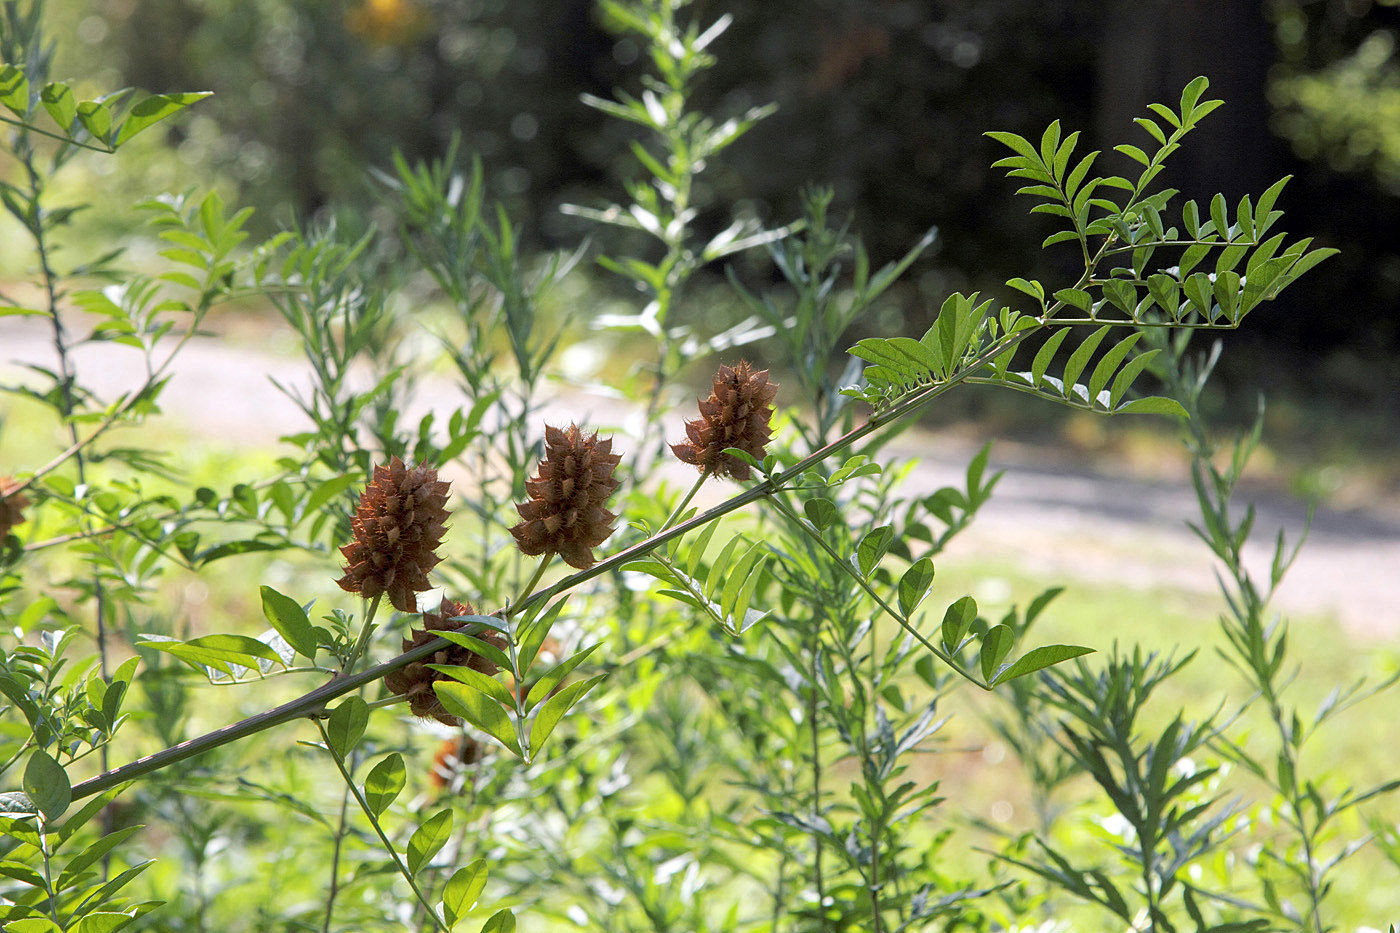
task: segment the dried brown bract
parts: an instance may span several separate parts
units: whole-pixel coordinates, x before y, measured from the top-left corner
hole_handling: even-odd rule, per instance
[[[428,664],[466,666],[489,676],[500,670],[491,660],[463,646],[450,643],[426,658],[413,662],[386,675],[383,682],[390,692],[407,697],[412,713],[423,718],[432,718],[448,725],[457,725],[461,721],[445,709],[433,688],[433,683],[452,679],[448,675],[429,669]],[[476,614],[471,604],[445,600],[438,613],[423,613],[424,629],[411,629],[409,638],[402,639],[402,651],[406,652],[438,638],[442,631],[458,631],[462,623],[449,621],[455,617]],[[479,640],[502,650],[508,647],[503,634],[489,630],[473,636]]]
[[[526,483],[529,500],[516,506],[523,520],[511,530],[522,552],[529,557],[555,552],[574,568],[587,569],[596,561],[591,549],[611,536],[616,515],[604,508],[607,499],[620,483],[613,474],[621,458],[612,452],[612,439],[599,440],[596,433],[586,435],[572,423],[567,429],[546,427],[545,455],[534,478]]]
[[[24,522],[23,509],[29,506],[30,502],[23,494],[11,491],[17,489],[23,484],[11,477],[0,477],[0,538],[4,537],[12,528]]]
[[[340,549],[348,563],[345,574],[337,583],[344,589],[370,599],[385,593],[394,607],[405,612],[417,612],[417,593],[431,587],[426,575],[440,560],[435,552],[444,533],[449,511],[445,508],[450,483],[438,480],[436,468],[425,464],[409,470],[397,456],[388,465],[376,467],[352,520],[353,541]]]
[[[751,467],[741,459],[723,452],[728,448],[736,448],[761,461],[771,438],[771,422],[777,385],[769,382],[767,370],[755,370],[746,360],[733,367],[721,366],[714,380],[711,396],[699,403],[701,418],[686,423],[687,442],[671,445],[673,452],[681,461],[698,466],[703,471],[740,480],[751,478]]]

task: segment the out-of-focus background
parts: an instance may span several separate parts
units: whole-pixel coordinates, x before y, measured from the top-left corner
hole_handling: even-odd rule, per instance
[[[991,162],[1002,154],[982,131],[1001,128],[1032,136],[1057,117],[1107,152],[1100,166],[1127,171],[1110,146],[1147,137],[1130,122],[1151,100],[1173,101],[1186,80],[1205,73],[1226,103],[1174,160],[1166,181],[1196,199],[1259,192],[1283,173],[1296,175],[1282,200],[1288,227],[1343,251],[1230,339],[1220,377],[1244,420],[1253,414],[1252,392],[1268,392],[1276,445],[1298,444],[1342,463],[1378,451],[1394,459],[1400,404],[1400,11],[1394,0],[984,0],[946,3],[921,0],[699,0],[692,9],[700,22],[733,14],[698,104],[726,116],[771,100],[780,108],[714,165],[698,198],[702,227],[728,225],[733,205],[775,226],[799,216],[799,190],[809,182],[831,183],[878,262],[896,257],[934,224],[941,238],[871,331],[921,331],[950,289],[1002,292],[1010,275],[1055,277],[1057,257],[1075,263],[1071,247],[1043,254],[1036,248],[1050,221],[1032,217]],[[395,147],[412,159],[441,155],[454,132],[485,162],[492,197],[504,199],[536,247],[572,246],[592,230],[557,207],[618,197],[629,162],[625,127],[579,105],[579,95],[637,87],[639,45],[604,31],[588,0],[58,0],[51,12],[75,40],[61,44],[56,76],[90,81],[92,88],[209,89],[217,95],[145,142],[143,155],[95,162],[115,207],[148,192],[216,181],[236,203],[254,205],[263,231],[328,209],[373,211],[372,167],[386,166]]]
[[[1287,229],[1342,251],[1229,336],[1211,400],[1216,421],[1243,427],[1254,417],[1258,392],[1269,398],[1264,447],[1251,472],[1300,529],[1303,499],[1318,499],[1345,517],[1335,536],[1355,544],[1318,575],[1341,580],[1365,541],[1394,541],[1400,514],[1400,7],[1394,0],[983,0],[945,3],[922,0],[698,0],[691,9],[698,23],[733,15],[695,107],[726,117],[771,100],[779,109],[710,166],[696,195],[702,231],[719,231],[740,212],[775,227],[799,217],[802,186],[828,182],[878,264],[898,257],[932,225],[940,238],[857,333],[923,332],[947,292],[979,290],[1015,301],[1003,281],[1015,275],[1054,281],[1075,270],[1073,248],[1038,249],[1049,226],[990,164],[1003,154],[982,132],[996,128],[1034,137],[1056,117],[1105,152],[1100,167],[1129,171],[1112,144],[1147,139],[1131,122],[1151,101],[1174,101],[1189,78],[1204,73],[1225,102],[1173,160],[1163,181],[1198,199],[1258,193],[1283,173],[1295,176],[1281,199]],[[94,93],[129,84],[154,91],[208,89],[216,96],[130,145],[121,158],[81,159],[65,178],[78,200],[102,191],[82,230],[123,242],[133,229],[130,203],[160,191],[214,185],[233,203],[255,206],[257,233],[330,215],[392,225],[373,175],[398,149],[411,161],[442,156],[454,134],[484,163],[490,197],[504,201],[532,249],[572,248],[600,230],[558,208],[623,199],[622,181],[633,168],[627,126],[579,104],[580,95],[639,90],[638,42],[608,33],[588,0],[50,0],[53,34],[64,36],[54,74]],[[932,428],[963,430],[963,443],[946,445],[950,464],[986,437],[1001,437],[999,456],[1064,473],[1101,462],[1181,484],[1184,460],[1166,423],[1143,418],[1112,422],[974,388],[929,416]],[[563,295],[596,308],[636,303],[626,284],[584,262]],[[689,302],[717,320],[742,316],[717,264],[705,271]],[[278,319],[252,310],[242,322],[215,324],[263,350],[278,347]],[[26,252],[4,248],[17,231],[0,226],[0,276],[22,280],[32,264]],[[773,269],[760,249],[732,261],[739,277],[760,288]],[[1089,512],[1109,493],[1092,486],[1078,508]],[[27,357],[14,330],[6,360]],[[263,362],[250,362],[249,380],[261,386]],[[240,415],[216,398],[209,404],[236,422]],[[245,387],[227,392],[228,400],[257,398]]]
[[[1297,687],[1309,709],[1337,686],[1394,667],[1400,596],[1400,0],[696,0],[689,12],[702,25],[732,15],[693,107],[723,119],[772,101],[779,107],[706,170],[695,193],[700,243],[741,215],[776,229],[800,217],[803,186],[828,183],[877,265],[897,259],[935,225],[937,241],[845,338],[924,332],[948,292],[979,290],[1025,310],[1025,298],[1003,284],[1013,275],[1061,283],[1081,266],[1074,246],[1038,247],[1052,227],[992,164],[1005,150],[982,133],[1003,129],[1036,139],[1052,119],[1084,134],[1078,151],[1106,150],[1095,170],[1133,171],[1111,146],[1148,141],[1131,119],[1203,73],[1227,106],[1208,117],[1161,179],[1196,200],[1257,194],[1287,173],[1281,228],[1342,250],[1226,336],[1222,361],[1203,406],[1224,431],[1246,430],[1267,395],[1263,440],[1238,496],[1260,504],[1248,559],[1267,569],[1276,529],[1296,543],[1319,503],[1310,538],[1271,606],[1287,619],[1303,667]],[[125,248],[127,266],[151,265],[156,248],[131,205],[160,192],[214,188],[231,204],[253,206],[256,237],[296,224],[378,225],[391,252],[397,221],[378,176],[398,150],[411,162],[443,156],[458,136],[464,156],[481,158],[490,201],[501,200],[533,256],[579,247],[654,258],[653,245],[559,210],[626,200],[624,181],[636,173],[627,125],[580,104],[581,94],[640,93],[644,50],[602,27],[595,0],[49,0],[49,33],[60,37],[52,78],[72,82],[80,100],[129,84],[152,92],[210,90],[216,95],[136,138],[116,157],[80,155],[62,174],[47,203],[92,202],[62,247],[66,258]],[[1059,583],[1071,590],[1041,630],[1046,638],[1105,649],[1116,640],[1162,650],[1218,644],[1221,603],[1211,553],[1184,523],[1198,512],[1176,426],[1169,418],[1078,415],[1012,392],[959,390],[887,449],[919,460],[907,487],[924,493],[957,482],[987,440],[1004,478],[974,527],[939,558],[941,592],[974,595],[989,618]],[[305,387],[309,369],[296,334],[274,310],[251,300],[210,316],[211,339],[192,340],[142,437],[197,483],[219,485],[267,472],[281,436],[307,430],[305,418],[270,382]],[[585,258],[540,308],[544,329],[567,328],[548,416],[622,432],[633,410],[595,385],[626,371],[640,354],[628,337],[596,326],[604,314],[637,313],[638,293]],[[288,579],[290,562],[251,553],[240,574],[169,585],[157,603],[194,633],[261,624],[249,581]],[[714,334],[745,316],[725,272],[757,291],[776,280],[769,256],[759,248],[702,269],[675,310]],[[1395,756],[1367,712],[1330,731],[1314,754],[1360,786],[1395,776]],[[41,406],[14,394],[0,403],[0,474],[33,469],[36,452],[68,444]],[[1375,925],[1400,896],[1374,881],[1400,851],[1390,832],[1338,886],[1349,929]],[[21,382],[54,359],[51,323],[40,317],[0,317],[0,382]],[[108,341],[83,343],[71,355],[83,383],[107,401],[146,378],[141,355]],[[402,338],[430,362],[443,303],[421,280],[386,283],[419,332]],[[0,280],[9,295],[33,294],[35,255],[16,225],[0,216]],[[408,416],[461,404],[461,388],[424,361]],[[1013,794],[975,772],[968,812],[1011,826]],[[1203,662],[1181,686],[1181,705],[1216,693],[1220,672]],[[200,876],[172,859],[161,883],[174,890]],[[681,375],[704,392],[715,360],[707,358]],[[983,753],[990,768],[1007,752],[994,742]],[[762,342],[742,351],[762,362]],[[223,707],[203,713],[222,726]]]

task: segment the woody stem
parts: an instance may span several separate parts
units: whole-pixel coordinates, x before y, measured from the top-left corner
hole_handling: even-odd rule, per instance
[[[540,582],[546,570],[551,563],[555,555],[554,551],[548,551],[542,556],[534,573],[521,592],[504,613],[506,617],[514,615],[521,609]]]
[[[712,474],[709,469],[704,469],[694,484],[679,503],[672,511],[659,530],[663,531],[673,525],[684,513],[686,509],[704,483]]]
[[[342,671],[342,676],[351,673],[364,651],[373,627],[373,622],[383,594],[375,596],[369,603],[364,623],[350,655]]]

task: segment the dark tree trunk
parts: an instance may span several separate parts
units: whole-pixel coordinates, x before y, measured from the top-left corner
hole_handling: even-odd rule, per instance
[[[1152,141],[1131,120],[1145,114],[1147,104],[1160,101],[1176,109],[1181,89],[1196,75],[1206,75],[1212,83],[1207,96],[1227,102],[1194,131],[1162,176],[1165,184],[1180,189],[1184,196],[1204,200],[1222,191],[1233,205],[1243,195],[1260,193],[1282,173],[1282,153],[1268,126],[1267,76],[1275,54],[1270,28],[1258,0],[1138,0],[1108,3],[1099,57],[1096,128],[1101,146],[1130,141],[1151,152]],[[1109,165],[1122,172],[1130,172],[1135,164],[1115,154]]]

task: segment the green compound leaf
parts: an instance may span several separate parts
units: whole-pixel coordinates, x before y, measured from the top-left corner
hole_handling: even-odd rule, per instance
[[[455,926],[458,920],[475,906],[487,880],[488,872],[485,860],[479,858],[467,866],[456,871],[446,884],[443,896],[443,908],[449,927]]]
[[[396,752],[388,755],[374,766],[365,779],[364,788],[367,804],[376,817],[382,815],[394,801],[405,786],[406,770],[402,756]]]
[[[180,93],[154,95],[135,104],[117,133],[115,144],[119,146],[144,130],[198,101],[211,96],[213,92],[188,92]]]
[[[7,64],[0,68],[0,102],[21,118],[28,116],[29,100],[29,86],[25,74],[15,66]]]
[[[4,927],[5,933],[63,933],[63,929],[47,918],[39,917],[31,917],[9,922]]]
[[[1180,403],[1173,399],[1162,397],[1148,397],[1130,401],[1115,410],[1115,413],[1146,414],[1154,414],[1169,415],[1185,419],[1190,417]]]
[[[503,706],[482,693],[464,684],[451,681],[434,682],[433,687],[444,707],[450,712],[495,738],[510,751],[518,756],[523,756],[513,723]]]
[[[946,611],[942,624],[942,638],[944,646],[949,652],[955,651],[962,642],[972,622],[976,619],[978,612],[977,604],[971,596],[964,596],[950,605]]]
[[[527,712],[542,701],[574,670],[599,647],[601,643],[587,648],[562,661],[547,672],[532,686],[526,699],[525,708]]]
[[[275,630],[301,655],[314,662],[318,641],[314,628],[305,611],[295,600],[282,594],[269,586],[264,585],[260,588],[263,613]]]
[[[1014,640],[1014,635],[1010,627],[1004,624],[998,624],[990,629],[982,640],[980,659],[981,670],[985,680],[990,684],[999,665],[1010,651]]]
[[[106,143],[110,134],[113,122],[111,108],[99,101],[82,101],[77,106],[77,116],[82,124],[94,138]]]
[[[893,542],[894,533],[893,526],[885,525],[872,530],[862,537],[856,548],[856,556],[857,566],[863,576],[869,576],[878,564]]]
[[[35,749],[26,766],[21,785],[25,793],[47,820],[55,820],[66,811],[72,799],[71,785],[63,767],[43,749]]]
[[[502,909],[488,919],[481,929],[481,933],[514,933],[516,926],[516,921],[512,912],[508,909]]]
[[[901,578],[898,588],[898,597],[899,607],[906,617],[914,610],[927,594],[935,575],[933,563],[929,558],[922,558],[911,566]]]
[[[409,840],[407,851],[407,864],[410,874],[417,875],[419,871],[445,844],[451,836],[453,820],[452,809],[444,809],[422,823]]]
[[[448,665],[430,664],[426,666],[432,670],[442,673],[484,694],[509,709],[514,706],[514,699],[509,689],[499,680],[466,665]]]
[[[363,735],[369,719],[369,706],[361,697],[352,695],[348,697],[329,714],[326,724],[326,731],[330,748],[339,757],[343,759],[355,745]]]
[[[586,680],[569,684],[548,700],[541,706],[532,725],[530,735],[530,746],[532,759],[543,747],[545,742],[564,715],[595,686],[605,678],[607,674],[599,674]]]
[[[76,933],[112,933],[128,925],[133,920],[133,915],[126,913],[110,911],[95,911],[82,917],[76,928]]]
[[[1064,645],[1053,645],[1035,648],[1012,663],[1001,667],[989,683],[994,686],[1043,669],[1073,658],[1092,653],[1094,649],[1080,646]]]
[[[77,115],[77,102],[69,85],[55,82],[45,86],[40,95],[43,105],[53,119],[65,132],[70,130]]]
[[[818,497],[807,500],[803,504],[804,512],[811,523],[820,531],[825,529],[840,520],[840,514],[834,502],[825,498]]]
[[[145,635],[138,645],[168,653],[197,668],[205,668],[220,672],[229,677],[234,677],[231,664],[261,672],[260,660],[281,663],[281,658],[273,648],[264,642],[247,636],[227,634],[211,634],[183,642],[163,636]]]

